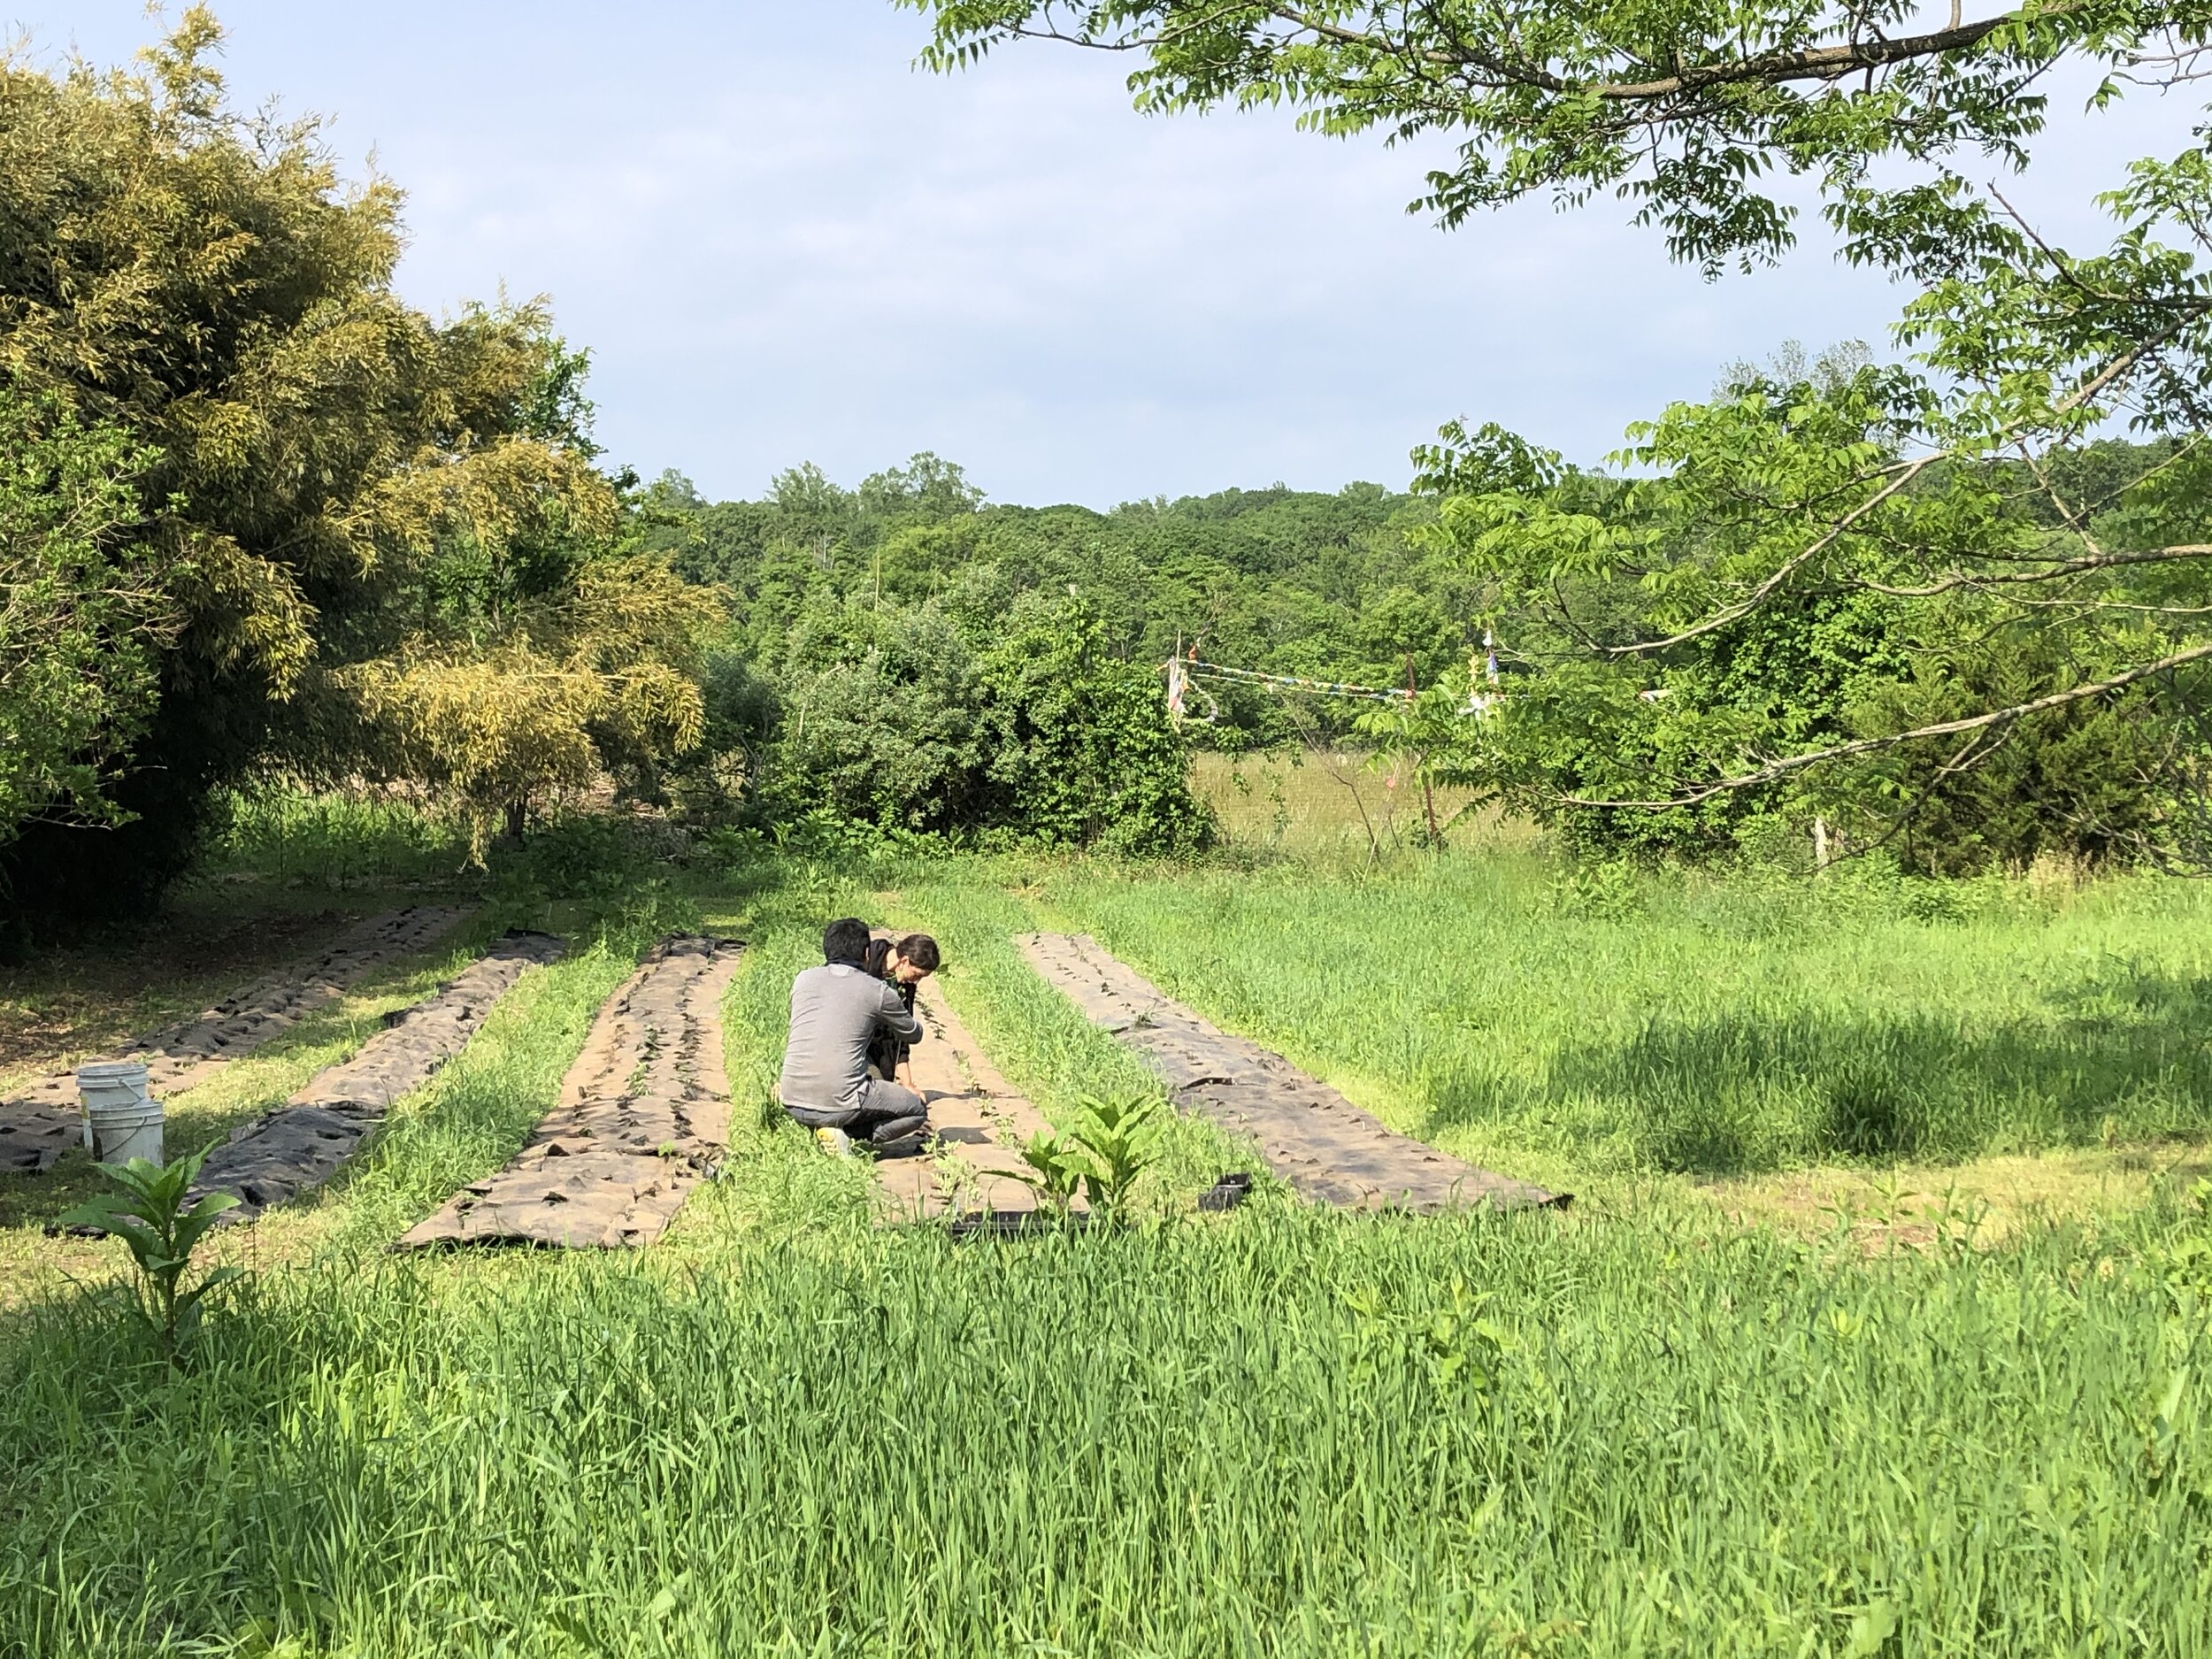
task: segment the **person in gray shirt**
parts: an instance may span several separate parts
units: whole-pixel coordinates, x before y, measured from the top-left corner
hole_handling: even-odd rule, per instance
[[[833,922],[823,935],[824,965],[802,971],[793,985],[788,1039],[778,1094],[790,1117],[843,1147],[842,1136],[864,1140],[879,1150],[916,1139],[928,1129],[925,1102],[900,1084],[872,1073],[868,1049],[881,1038],[909,1047],[922,1040],[923,1026],[892,986],[868,971],[864,959],[871,941],[867,926],[855,918]]]

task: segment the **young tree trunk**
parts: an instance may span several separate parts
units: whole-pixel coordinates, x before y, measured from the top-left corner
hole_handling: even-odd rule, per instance
[[[505,837],[516,844],[521,844],[525,836],[526,816],[526,803],[523,799],[510,801],[505,809]]]

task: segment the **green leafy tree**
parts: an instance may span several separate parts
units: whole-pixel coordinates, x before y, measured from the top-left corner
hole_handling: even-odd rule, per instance
[[[1536,638],[1489,731],[1425,733],[1436,764],[1570,814],[1632,808],[1705,826],[1740,810],[1723,798],[1891,800],[1890,831],[1925,806],[1930,789],[2106,710],[2164,725],[2166,758],[2134,783],[2147,798],[2204,773],[2196,731],[2212,649],[2203,434],[2212,395],[2211,125],[2180,155],[2137,162],[2101,200],[2116,222],[2109,246],[2082,254],[2053,245],[1983,181],[1990,165],[2024,166],[2047,112],[2039,82],[2064,60],[2095,65],[2103,104],[2143,83],[2177,89],[2198,80],[2212,16],[2192,5],[2090,0],[1994,10],[1924,27],[1912,6],[1765,5],[1724,13],[1655,0],[1604,10],[1475,0],[903,0],[933,19],[926,61],[947,69],[1028,36],[1131,53],[1136,100],[1150,110],[1287,104],[1322,133],[1455,135],[1457,165],[1432,173],[1424,203],[1450,227],[1477,208],[1547,190],[1568,204],[1612,190],[1706,273],[1777,257],[1793,241],[1792,211],[1771,193],[1776,174],[1810,176],[1850,257],[1919,287],[1897,330],[1918,369],[1795,376],[1674,409],[1632,434],[1631,457],[1661,475],[1594,510],[1512,434],[1452,429],[1417,460],[1445,495],[1440,535],[1496,593],[1495,621]],[[1982,643],[1950,680],[2021,695],[1943,716],[1909,688],[1932,684],[1963,638]],[[2084,463],[2116,419],[2151,440],[2124,476]]]
[[[479,856],[495,821],[519,837],[532,806],[562,792],[582,793],[602,776],[614,774],[649,794],[661,769],[697,748],[705,733],[703,657],[720,611],[712,595],[687,585],[657,560],[595,558],[553,593],[506,611],[488,635],[466,641],[431,633],[410,641],[401,652],[348,665],[330,675],[328,698],[342,710],[339,741],[322,760],[358,776],[417,781],[446,794],[472,813]]]
[[[134,537],[143,518],[136,486],[155,458],[114,426],[84,427],[58,399],[30,399],[0,388],[0,841],[34,813],[65,810],[90,820],[112,823],[119,814],[106,795],[112,772],[149,722],[156,704],[157,656],[173,624],[173,572]]]
[[[1129,87],[1146,111],[1290,106],[1305,129],[1336,138],[1377,133],[1393,142],[1435,133],[1457,140],[1455,165],[1432,172],[1417,206],[1455,227],[1477,211],[1546,191],[1565,206],[1609,190],[1634,204],[1637,219],[1663,227],[1673,254],[1711,270],[1773,257],[1792,243],[1793,212],[1766,185],[1778,172],[1816,179],[1836,219],[1880,252],[1927,237],[1955,239],[1982,224],[1955,165],[2019,165],[2047,116],[2041,82],[2056,62],[2081,56],[2120,76],[2178,79],[2192,68],[2208,19],[2194,4],[2089,0],[1991,8],[1928,28],[1914,4],[1773,4],[1724,11],[1663,0],[1595,8],[1514,0],[896,0],[933,20],[924,62],[941,70],[971,65],[996,47],[1028,38],[1071,42],[1134,58]]]
[[[844,818],[914,831],[953,831],[974,826],[984,809],[979,795],[984,751],[976,703],[980,692],[972,651],[946,616],[934,606],[887,610],[855,602],[811,610],[792,631],[779,676],[782,703],[780,730],[768,763],[769,803],[788,813],[826,809]]]
[[[914,455],[905,467],[887,469],[864,480],[857,495],[862,511],[881,517],[918,516],[927,518],[942,518],[973,513],[983,503],[984,492],[968,482],[962,467],[926,451]]]
[[[618,529],[617,488],[595,468],[582,385],[588,363],[556,336],[541,304],[474,306],[441,323],[403,303],[391,283],[403,242],[397,188],[381,179],[350,187],[336,174],[314,124],[232,112],[213,61],[222,36],[208,11],[194,6],[132,71],[47,70],[19,56],[0,60],[0,373],[53,433],[123,434],[141,511],[101,537],[102,557],[165,601],[149,705],[136,689],[114,703],[68,764],[102,776],[96,812],[60,779],[0,858],[15,919],[137,903],[158,890],[190,856],[212,791],[250,767],[366,768],[438,750],[425,734],[457,667],[477,672],[541,644],[549,612],[572,645],[584,611],[612,603],[589,569]],[[664,678],[606,666],[628,689],[595,703],[590,718],[613,727],[682,733]],[[542,687],[556,726],[580,707],[566,645],[559,673],[530,672],[509,694]],[[480,757],[436,767],[426,781],[474,778]],[[634,603],[602,634],[635,640]],[[410,687],[426,699],[403,715]]]
[[[851,599],[818,604],[802,616],[772,677],[777,705],[755,803],[785,819],[818,812],[892,829],[972,835],[998,832],[1053,843],[1104,847],[1144,856],[1179,853],[1203,844],[1210,823],[1187,783],[1187,752],[1168,712],[1159,670],[1113,654],[1095,614],[1077,601],[1029,595],[966,624],[934,603],[909,607]]]
[[[1078,601],[1052,604],[1030,600],[1018,609],[982,662],[990,785],[1012,803],[1011,821],[1042,839],[1150,856],[1196,850],[1210,834],[1208,815],[1189,787],[1187,755],[1166,710],[1164,687],[1155,667],[1111,656],[1098,617]]]

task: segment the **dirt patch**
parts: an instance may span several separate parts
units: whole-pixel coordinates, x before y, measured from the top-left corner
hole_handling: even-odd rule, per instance
[[[347,989],[388,963],[427,948],[452,930],[469,911],[457,906],[413,906],[358,923],[338,935],[314,959],[247,987],[188,1019],[142,1036],[102,1057],[144,1060],[152,1093],[163,1099],[190,1088],[229,1061],[250,1053],[342,997]],[[23,1086],[0,1105],[0,1174],[43,1172],[82,1133],[73,1066]]]
[[[563,1086],[560,1103],[504,1170],[468,1186],[398,1241],[398,1248],[480,1243],[588,1247],[643,1246],[657,1239],[727,1141],[728,1092],[722,1061],[721,1002],[739,964],[740,942],[701,936],[676,936],[654,947],[638,971],[602,1010]]]
[[[990,1217],[1017,1224],[1037,1212],[1037,1194],[1020,1177],[1025,1168],[1016,1148],[1029,1137],[1049,1131],[1048,1121],[998,1072],[947,1004],[933,981],[919,985],[916,1010],[927,1033],[912,1052],[907,1080],[926,1101],[933,1139],[930,1156],[878,1161],[876,1174],[882,1217],[892,1224],[943,1217]]]
[[[225,1222],[245,1221],[327,1180],[360,1147],[397,1099],[426,1085],[438,1070],[465,1048],[488,1014],[531,967],[557,961],[566,949],[561,940],[543,933],[509,932],[476,962],[422,1001],[387,1017],[387,1026],[348,1060],[325,1070],[280,1109],[241,1127],[209,1156],[193,1193],[229,1192],[242,1200],[240,1208],[225,1213]]]
[[[1564,1197],[1464,1164],[1425,1144],[1397,1133],[1279,1056],[1218,1029],[1162,993],[1087,937],[1036,933],[1021,941],[1025,954],[1043,977],[1071,997],[1088,1018],[1136,1052],[1164,1079],[1174,1103],[1256,1143],[1268,1166],[1308,1198],[1345,1208],[1428,1211],[1464,1204],[1520,1208],[1564,1205]]]

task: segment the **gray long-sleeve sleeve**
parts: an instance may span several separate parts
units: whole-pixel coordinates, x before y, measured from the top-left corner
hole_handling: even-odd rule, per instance
[[[789,1033],[779,1089],[784,1105],[842,1111],[861,1102],[868,1079],[867,1049],[879,1033],[911,1046],[922,1041],[921,1021],[907,1010],[896,990],[881,979],[847,964],[833,964],[804,971],[794,979]]]

